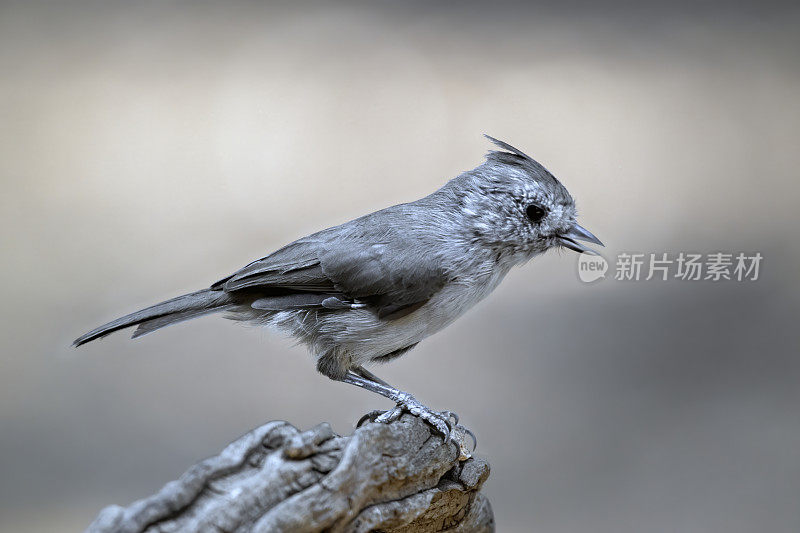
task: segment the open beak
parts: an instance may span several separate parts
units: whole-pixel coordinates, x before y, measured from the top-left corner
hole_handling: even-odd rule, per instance
[[[604,246],[600,240],[590,232],[576,223],[568,231],[558,235],[558,239],[560,244],[565,247],[580,253],[587,253],[593,255],[599,255],[597,252],[578,242],[579,241],[584,241]]]

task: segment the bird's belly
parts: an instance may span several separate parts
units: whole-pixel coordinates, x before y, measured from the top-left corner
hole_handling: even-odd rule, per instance
[[[454,321],[491,292],[502,279],[502,275],[498,274],[482,282],[466,283],[453,283],[443,288],[419,309],[401,318],[393,320],[379,320],[371,311],[365,310],[361,311],[358,321],[360,325],[351,330],[360,340],[353,343],[351,338],[346,341],[348,350],[360,364],[414,344],[439,331]]]

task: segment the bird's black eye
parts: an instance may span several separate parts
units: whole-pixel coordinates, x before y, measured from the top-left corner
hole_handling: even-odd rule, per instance
[[[544,218],[546,214],[546,210],[540,206],[535,204],[530,204],[526,209],[526,214],[529,220],[533,223],[538,223]]]

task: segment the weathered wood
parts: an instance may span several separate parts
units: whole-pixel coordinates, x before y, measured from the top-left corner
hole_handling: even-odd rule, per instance
[[[88,528],[87,532],[173,532],[182,531],[257,532],[289,531],[298,532],[328,531],[333,532],[491,532],[495,528],[490,502],[478,491],[489,474],[489,465],[481,459],[461,456],[454,442],[443,443],[443,439],[423,421],[409,414],[390,424],[368,423],[349,436],[336,436],[326,422],[303,433],[285,421],[271,422],[251,431],[226,447],[219,455],[198,463],[177,480],[167,484],[155,495],[138,501],[126,508],[114,505],[105,508]]]

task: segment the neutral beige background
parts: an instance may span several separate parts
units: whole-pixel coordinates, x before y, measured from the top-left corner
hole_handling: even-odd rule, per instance
[[[68,343],[86,330],[123,313],[208,284],[297,237],[387,205],[420,197],[480,161],[488,145],[479,134],[491,133],[536,156],[566,184],[578,201],[582,222],[608,244],[604,252],[759,251],[766,257],[756,283],[616,282],[580,283],[572,252],[551,253],[514,272],[486,302],[397,362],[375,371],[435,407],[457,410],[494,468],[488,486],[500,531],[595,532],[794,532],[800,528],[800,458],[797,213],[800,124],[799,11],[786,7],[647,7],[637,4],[521,7],[513,4],[446,4],[432,11],[423,3],[279,4],[174,2],[4,3],[0,9],[0,227],[3,291],[0,358],[0,529],[7,531],[80,531],[104,505],[142,498],[245,431],[267,420],[284,418],[304,429],[326,419],[344,434],[365,411],[388,405],[379,397],[321,378],[303,349],[276,335],[213,318],[183,324],[134,342],[119,334],[76,351]]]

